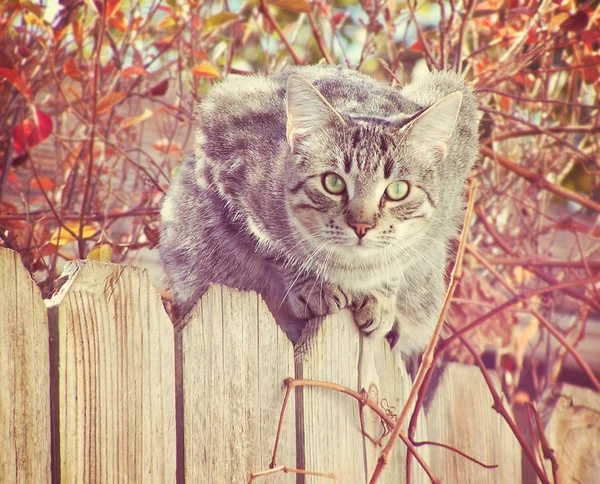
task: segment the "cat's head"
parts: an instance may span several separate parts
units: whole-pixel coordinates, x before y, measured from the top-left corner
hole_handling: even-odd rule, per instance
[[[399,251],[412,245],[427,242],[421,236],[432,220],[444,186],[440,177],[440,168],[447,156],[462,100],[461,91],[454,92],[417,115],[388,118],[337,111],[310,82],[298,75],[291,75],[287,85],[287,138],[292,154],[291,170],[296,172],[288,184],[287,206],[292,223],[307,247],[323,253],[351,254],[359,259],[376,256],[384,251]]]

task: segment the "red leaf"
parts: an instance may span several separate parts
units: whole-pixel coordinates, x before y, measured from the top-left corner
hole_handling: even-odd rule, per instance
[[[167,92],[169,81],[168,79],[164,79],[164,80],[155,85],[151,88],[149,89],[148,93],[154,96],[162,96]]]
[[[589,15],[582,10],[578,10],[575,14],[572,15],[560,25],[561,29],[568,32],[579,32],[583,30],[587,27],[589,20]]]
[[[35,119],[26,119],[21,123],[14,127],[12,134],[12,144],[17,154],[21,154],[47,139],[53,130],[53,123],[51,118],[45,113],[36,108]]]
[[[28,87],[23,75],[18,73],[16,69],[12,69],[0,67],[0,77],[4,77],[16,87],[20,91],[27,97],[30,99],[33,97],[31,90]]]
[[[14,69],[14,65],[11,59],[4,51],[0,50],[0,68],[13,69]]]
[[[417,40],[407,49],[413,52],[423,52],[423,45],[421,41],[419,40]]]

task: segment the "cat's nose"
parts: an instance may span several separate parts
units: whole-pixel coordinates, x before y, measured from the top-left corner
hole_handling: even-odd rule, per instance
[[[372,224],[361,222],[349,222],[349,224],[353,227],[355,232],[359,239],[361,239],[365,236],[367,231],[375,226]]]

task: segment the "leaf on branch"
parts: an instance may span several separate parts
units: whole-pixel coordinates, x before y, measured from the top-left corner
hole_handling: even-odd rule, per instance
[[[569,18],[563,22],[562,22],[560,26],[562,30],[569,32],[579,32],[583,30],[587,27],[589,20],[589,15],[582,10],[578,10],[575,14],[569,16]]]
[[[212,78],[219,78],[221,77],[220,73],[217,68],[215,68],[212,64],[206,63],[199,63],[192,67],[192,71],[193,75],[197,77]]]
[[[312,12],[311,8],[309,4],[306,0],[276,0],[270,3],[270,5],[278,7],[284,10],[300,13],[308,13]]]
[[[106,8],[107,6],[106,15],[109,19],[114,13],[118,11],[122,2],[122,0],[107,0]]]
[[[553,32],[556,28],[556,27],[560,25],[564,22],[570,17],[569,13],[565,12],[561,12],[557,14],[556,14],[549,23],[548,26],[548,30],[549,32]]]
[[[126,96],[125,92],[119,91],[121,92],[112,92],[107,94],[100,99],[96,107],[96,112],[98,115],[107,113],[117,104],[123,100]]]
[[[37,178],[32,179],[30,186],[37,188],[40,188],[46,191],[53,189],[55,185],[54,181],[48,177],[43,175],[41,175],[36,179]]]
[[[125,17],[122,11],[118,10],[115,15],[111,16],[108,20],[109,25],[122,33],[126,33],[128,25]]]
[[[63,73],[68,76],[76,80],[81,80],[82,76],[82,71],[78,65],[74,57],[72,57],[64,64],[63,69]]]
[[[164,79],[164,80],[155,85],[146,92],[150,94],[150,95],[157,96],[162,96],[167,92],[169,84],[169,79]]]
[[[150,109],[146,108],[142,114],[138,116],[132,117],[128,117],[124,118],[121,124],[121,128],[127,128],[134,125],[138,124],[152,117],[154,113]]]
[[[53,131],[53,121],[47,114],[36,108],[34,119],[26,119],[22,122],[14,127],[12,134],[12,144],[14,149],[17,154],[22,154],[29,149],[45,141]]]
[[[19,0],[19,4],[21,8],[25,9],[32,13],[35,17],[39,19],[43,19],[43,14],[42,7],[39,5],[30,0]]]
[[[59,227],[52,235],[48,243],[59,247],[75,240],[77,239],[65,228],[69,229],[78,236],[80,228],[79,222],[74,221],[65,223],[64,227]],[[84,239],[88,239],[96,233],[98,229],[93,225],[83,225],[82,238]]]
[[[205,28],[209,31],[215,28],[229,23],[233,21],[238,19],[238,15],[234,13],[230,12],[222,12],[207,19],[205,23]]]
[[[103,245],[98,245],[91,250],[85,259],[92,260],[97,260],[103,262],[111,262],[113,252],[112,248],[110,244],[101,244]]]
[[[140,66],[131,66],[124,69],[123,68],[122,75],[125,77],[131,77],[136,76],[147,75],[148,71],[144,68]]]
[[[175,18],[173,17],[167,17],[159,22],[157,26],[158,29],[163,30],[169,30],[174,28],[177,26],[177,22]]]
[[[33,95],[27,84],[26,80],[21,72],[21,76],[17,70],[18,69],[4,67],[0,67],[0,81],[2,77],[3,77],[11,83],[17,89],[29,99],[33,99]]]
[[[173,141],[169,142],[168,138],[161,138],[152,145],[153,149],[159,152],[167,154],[176,155],[181,154],[182,150],[179,144]]]

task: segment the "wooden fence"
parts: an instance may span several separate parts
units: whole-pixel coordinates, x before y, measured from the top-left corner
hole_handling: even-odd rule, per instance
[[[333,382],[358,391],[366,388],[370,398],[392,413],[402,408],[411,380],[395,362],[386,344],[361,335],[346,313],[326,319],[294,359],[294,350],[256,293],[241,293],[222,287],[213,287],[188,315],[184,329],[176,333],[144,269],[79,260],[69,264],[62,278],[62,287],[52,299],[44,301],[16,253],[0,248],[0,479],[4,483],[174,483],[246,483],[252,474],[269,468],[287,377]],[[421,414],[416,438],[451,445],[496,468],[486,469],[444,448],[427,445],[417,448],[434,473],[448,483],[522,483],[522,450],[507,425],[492,408],[492,398],[477,368],[450,364],[425,412]],[[335,475],[335,483],[367,483],[381,449],[362,432],[357,400],[328,388],[304,387],[292,392],[284,418],[277,458],[277,464]],[[585,476],[598,476],[600,399],[593,392],[570,386],[557,394],[557,404],[546,412],[547,431],[567,482],[595,482]],[[400,441],[380,482],[405,483],[406,448]],[[256,482],[333,482],[332,477],[278,473],[258,478]],[[382,421],[367,409],[363,411],[366,434],[381,436]],[[430,482],[421,468],[413,462],[412,483]],[[574,451],[584,441],[596,444]]]

